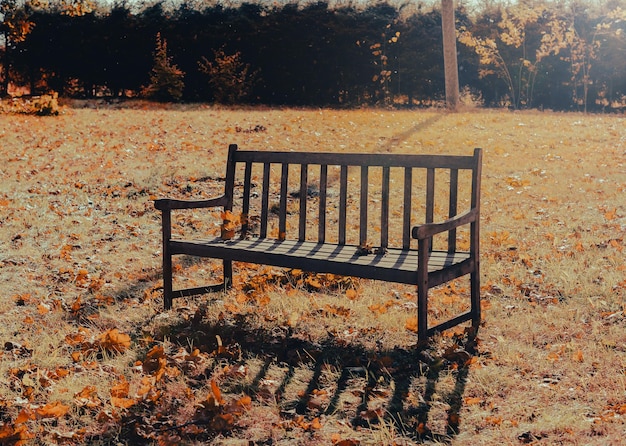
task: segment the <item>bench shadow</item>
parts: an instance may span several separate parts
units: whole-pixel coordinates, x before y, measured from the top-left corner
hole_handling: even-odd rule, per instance
[[[382,149],[388,152],[403,142],[407,140],[413,135],[429,127],[445,117],[445,113],[438,113],[418,123],[412,127],[388,139],[388,141],[383,145]]]
[[[168,341],[182,347],[193,345],[217,354],[221,367],[239,366],[253,363],[250,379],[230,382],[221,391],[238,394],[245,393],[260,403],[279,404],[282,422],[298,418],[310,421],[319,416],[332,416],[356,430],[387,428],[415,443],[436,442],[450,445],[459,431],[459,421],[468,374],[470,360],[474,354],[475,337],[469,332],[457,344],[457,353],[435,357],[430,346],[424,346],[407,349],[397,347],[387,350],[366,347],[358,343],[346,343],[329,334],[325,339],[317,340],[305,339],[287,327],[255,328],[241,316],[238,321],[210,323],[200,317],[166,329]],[[272,382],[269,396],[267,382]],[[438,412],[433,420],[432,411]],[[276,368],[281,371],[277,378]]]

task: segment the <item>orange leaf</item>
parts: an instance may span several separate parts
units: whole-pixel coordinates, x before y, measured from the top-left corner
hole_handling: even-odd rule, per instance
[[[50,310],[50,306],[46,304],[41,303],[37,306],[37,310],[40,315],[42,315],[47,314]]]
[[[97,392],[96,388],[97,387],[88,385],[89,386],[84,387],[81,391],[75,394],[76,399],[77,398],[89,398],[96,394]]]
[[[322,428],[322,426],[318,417],[315,417],[312,421],[310,425],[310,428],[313,429],[318,430]]]
[[[351,288],[346,290],[346,297],[351,300],[355,300],[357,297],[357,291]]]
[[[129,390],[129,383],[124,379],[123,379],[119,383],[110,388],[110,392],[113,397],[122,398],[124,398],[128,396]]]
[[[111,399],[111,405],[115,407],[122,408],[129,408],[136,404],[137,402],[136,400],[128,398],[120,398],[112,396]]]
[[[223,404],[224,400],[222,399],[221,392],[215,380],[211,380],[211,389],[216,401],[219,405]]]
[[[109,330],[101,335],[99,338],[99,342],[102,349],[112,352],[116,352],[120,353],[125,351],[126,349],[130,347],[130,336],[123,333],[120,333],[118,329],[114,328]]]
[[[252,401],[250,396],[246,395],[245,395],[237,401],[237,404],[243,407],[246,407],[251,405]]]
[[[614,220],[617,218],[618,218],[617,213],[615,208],[611,210],[609,210],[604,212],[604,218],[609,221]]]
[[[584,360],[583,352],[581,350],[577,350],[572,356],[572,360],[575,362],[577,362],[582,363]]]
[[[312,288],[316,290],[318,290],[322,288],[322,284],[320,282],[317,278],[313,276],[310,276],[305,279],[305,283]]]
[[[211,420],[210,427],[217,431],[223,431],[232,429],[234,422],[234,417],[230,414],[218,414]]]
[[[76,402],[80,407],[84,406],[92,409],[101,405],[101,402],[97,395],[97,390],[95,386],[86,386],[85,388],[76,394],[74,396]]]
[[[480,404],[482,400],[480,398],[474,397],[465,397],[464,399],[464,403],[469,406],[472,405]]]
[[[502,419],[501,417],[493,416],[488,416],[485,418],[485,422],[490,425],[497,426],[498,426],[502,423]]]
[[[405,328],[410,331],[415,332],[419,331],[418,330],[418,320],[417,316],[412,316],[407,319],[405,324]]]
[[[36,410],[37,415],[38,415],[42,418],[59,418],[67,414],[69,410],[69,406],[64,405],[59,402],[53,402],[55,403],[50,403]]]
[[[21,425],[14,427],[7,423],[0,426],[0,444],[9,444],[13,446],[24,446],[27,444],[27,440],[34,438],[34,434],[29,433],[25,425]]]
[[[18,415],[15,421],[15,425],[24,423],[29,420],[35,418],[34,414],[28,409],[22,409],[18,414]]]

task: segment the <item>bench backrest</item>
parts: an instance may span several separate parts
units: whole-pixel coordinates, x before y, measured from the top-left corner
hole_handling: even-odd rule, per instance
[[[237,145],[230,145],[228,157],[225,191],[228,203],[224,209],[242,214],[242,236],[254,228],[256,234],[263,237],[334,242],[409,249],[412,245],[411,228],[415,225],[453,217],[470,209],[479,207],[480,200],[481,150],[476,148],[472,156],[409,154],[368,154],[317,152],[275,152],[238,150]],[[451,230],[444,244],[449,252],[457,250],[457,233]]]

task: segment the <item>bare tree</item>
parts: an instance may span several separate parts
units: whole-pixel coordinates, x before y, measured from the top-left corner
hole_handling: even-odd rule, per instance
[[[444,61],[445,83],[446,107],[450,110],[457,111],[459,103],[459,86],[457,58],[456,39],[455,25],[454,4],[454,0],[442,0],[442,23],[443,43]]]

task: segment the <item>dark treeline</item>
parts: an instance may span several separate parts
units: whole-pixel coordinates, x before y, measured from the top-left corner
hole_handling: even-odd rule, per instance
[[[54,90],[65,96],[78,97],[108,96],[119,97],[150,96],[165,100],[284,105],[349,106],[370,104],[421,105],[441,101],[445,94],[440,10],[436,8],[418,9],[408,15],[398,7],[383,3],[363,7],[331,6],[326,2],[264,6],[261,2],[225,6],[215,3],[199,8],[183,3],[175,8],[166,8],[160,2],[137,10],[122,2],[110,8],[71,14],[59,7],[34,8],[24,11],[30,24],[28,33],[20,39],[7,39],[2,60],[12,84],[26,87],[34,94]],[[481,66],[475,45],[458,43],[458,53],[461,87],[487,106],[540,107],[562,110],[580,109],[583,88],[585,109],[599,109],[623,100],[626,89],[624,69],[624,51],[602,60],[604,47],[598,46],[587,77],[578,85],[572,69],[574,58],[567,59],[565,50],[549,54],[528,73],[522,69],[536,61],[520,62],[515,45],[503,46],[499,56],[505,62],[505,70],[496,64],[490,72]],[[470,30],[476,36],[496,38],[503,28],[493,25],[503,20],[502,8],[492,8],[470,18],[464,8],[458,8],[456,17],[458,29]],[[548,15],[525,29],[524,51],[537,49],[548,24]],[[583,15],[576,20],[588,20],[587,28],[594,29],[601,19]]]

